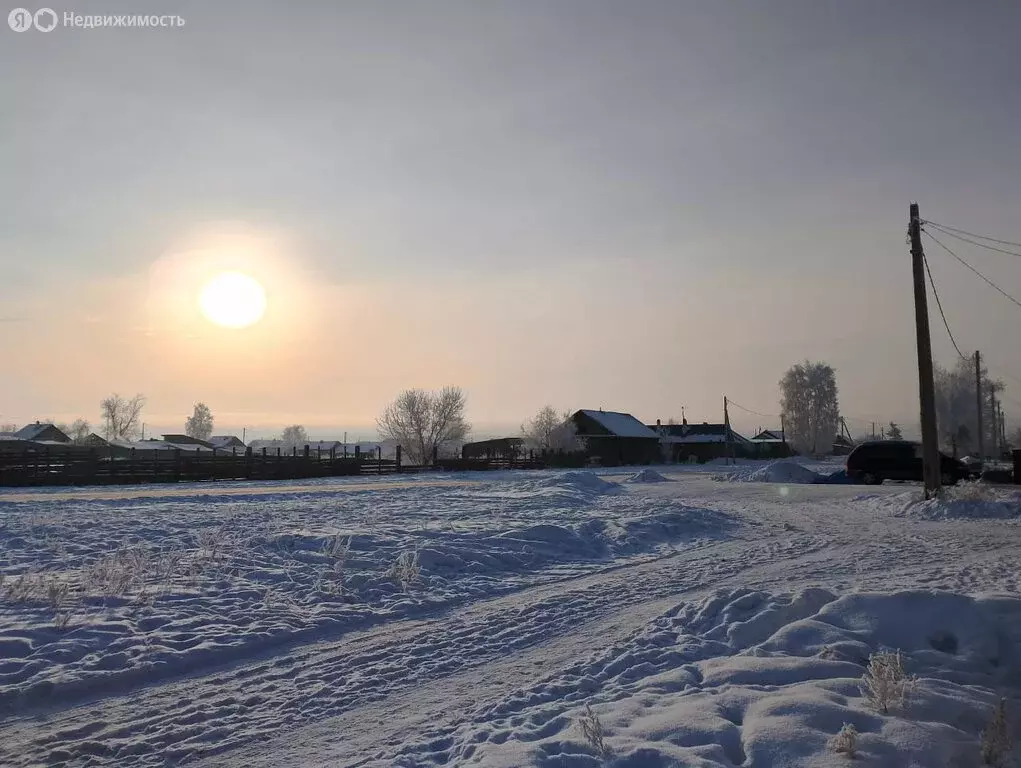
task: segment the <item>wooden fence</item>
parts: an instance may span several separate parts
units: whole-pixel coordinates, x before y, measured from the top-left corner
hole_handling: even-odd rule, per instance
[[[100,485],[123,484],[189,482],[223,480],[277,480],[360,475],[378,475],[427,471],[455,471],[540,468],[542,464],[530,461],[439,459],[430,466],[402,465],[399,450],[395,461],[361,454],[345,456],[314,451],[284,453],[279,450],[241,453],[221,451],[156,450],[148,451],[99,449],[57,450],[46,449],[0,454],[0,487]]]

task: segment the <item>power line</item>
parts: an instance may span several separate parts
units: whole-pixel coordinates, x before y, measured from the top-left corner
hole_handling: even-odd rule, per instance
[[[757,411],[753,411],[734,401],[728,397],[726,401],[735,407],[739,407],[740,410],[756,416],[760,416],[764,419],[780,419],[776,414],[761,414]]]
[[[970,232],[957,228],[926,220],[922,224],[930,224],[936,227],[945,230],[949,230],[964,235],[1005,245],[1015,246],[1021,248],[1021,243],[1003,240],[998,239]]]
[[[1014,256],[1021,257],[1021,252],[1012,251],[983,243],[973,239],[956,234],[937,225],[931,224],[935,229],[946,235],[982,248],[1001,253]]]
[[[1003,295],[1020,308],[1021,308],[1021,301],[1015,298],[1002,289],[961,257],[945,245],[928,231],[923,230],[927,236],[937,243],[942,248],[979,277],[990,286]]]
[[[923,262],[940,314],[951,341],[955,349],[961,358],[966,360],[968,359],[961,351],[950,328],[942,306],[940,298],[932,276],[930,268],[927,259],[923,253]]]

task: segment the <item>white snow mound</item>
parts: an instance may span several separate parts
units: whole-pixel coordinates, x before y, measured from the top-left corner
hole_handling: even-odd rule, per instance
[[[670,480],[654,470],[650,469],[645,469],[628,478],[625,482],[630,483],[650,483],[671,482]]]
[[[586,471],[568,471],[537,481],[537,485],[542,487],[594,493],[606,493],[620,488],[617,483],[604,480],[592,472]]]
[[[812,484],[819,480],[820,476],[813,471],[798,463],[790,461],[775,461],[765,466],[748,472],[737,471],[719,478],[739,482],[761,482],[795,484]]]

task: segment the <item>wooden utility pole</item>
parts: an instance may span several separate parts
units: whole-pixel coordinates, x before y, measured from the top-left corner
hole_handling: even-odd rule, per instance
[[[923,475],[926,498],[931,498],[940,490],[941,474],[936,418],[934,383],[924,264],[924,252],[920,238],[921,224],[918,203],[911,203],[909,211],[909,232],[911,248],[915,308],[916,338],[918,361],[923,463]]]
[[[724,395],[724,428],[725,432],[726,454],[728,461],[733,459],[730,432],[728,402],[728,398]]]
[[[981,366],[980,351],[976,350],[975,355],[975,367],[976,387],[977,431],[978,459],[984,459],[984,445],[983,424],[982,411],[984,406],[982,396],[982,387]]]
[[[996,386],[990,386],[990,407],[991,411],[990,415],[991,443],[990,451],[991,453],[991,458],[996,459],[998,455],[997,446],[997,438],[996,415],[997,411],[996,390]]]

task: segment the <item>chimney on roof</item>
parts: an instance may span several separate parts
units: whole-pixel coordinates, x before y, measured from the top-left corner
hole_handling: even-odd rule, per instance
[[[661,421],[662,420],[658,419],[656,421],[656,426],[659,427],[661,426]]]

